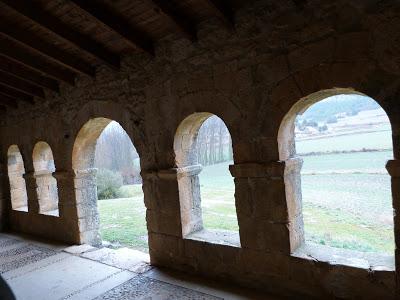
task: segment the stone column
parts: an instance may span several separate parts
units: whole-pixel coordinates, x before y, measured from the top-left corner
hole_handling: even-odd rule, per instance
[[[149,251],[152,264],[159,265],[168,266],[170,262],[180,261],[182,257],[180,242],[182,238],[182,227],[180,209],[180,204],[178,182],[178,172],[176,168],[162,170],[142,170],[141,174],[143,181],[144,198],[146,207],[146,217],[148,233]]]
[[[11,196],[10,185],[8,176],[6,171],[5,173],[1,172],[0,175],[0,231],[7,229],[9,226],[9,211],[11,208]]]
[[[59,216],[62,221],[65,225],[66,230],[63,234],[65,237],[65,242],[80,243],[80,234],[78,224],[78,214],[77,210],[75,190],[74,181],[75,173],[71,170],[58,170],[53,173],[53,177],[57,180],[58,196],[58,200]]]
[[[299,174],[301,166],[301,160],[294,159],[284,162],[280,161],[265,163],[247,163],[231,165],[230,171],[235,180],[235,198],[239,227],[241,243],[242,248],[248,248],[256,250],[279,252],[289,254],[298,244],[296,235],[302,235],[302,223],[301,212],[298,208],[301,204],[301,196],[296,198],[290,194],[293,189],[297,191],[294,186],[286,187],[287,193],[284,187],[286,183],[297,185],[300,182],[295,180],[295,174]]]
[[[192,165],[177,169],[177,175],[179,191],[180,206],[180,210],[182,226],[182,233],[183,237],[189,234],[203,229],[202,211],[201,206],[200,183],[198,176],[202,169],[202,165]]]
[[[39,203],[39,209],[40,213],[45,213],[50,211],[54,211],[59,209],[58,204],[58,195],[55,188],[56,186],[56,181],[51,172],[47,171],[34,172],[34,176],[36,181],[37,195]]]
[[[179,172],[177,168],[170,168],[172,169],[153,171],[148,171],[142,170],[143,187],[145,204],[147,209],[146,214],[147,227],[149,234],[161,234],[181,238],[183,233],[181,218],[181,208],[182,202],[180,199],[180,193],[178,183]]]
[[[28,198],[28,212],[31,213],[35,214],[39,214],[39,204],[37,192],[37,188],[36,179],[34,173],[35,172],[28,172],[23,175],[23,176],[25,180],[27,196]]]
[[[12,209],[19,210],[28,208],[27,206],[28,202],[27,197],[26,184],[23,176],[24,175],[19,172],[10,172],[8,175],[10,194],[10,201]]]
[[[76,211],[78,219],[78,223],[80,238],[80,243],[87,243],[93,245],[101,245],[101,239],[99,231],[99,215],[97,207],[97,194],[96,177],[97,169],[93,168],[88,168],[90,169],[75,170],[74,186],[75,186]],[[66,212],[66,207],[63,207],[63,212]]]
[[[392,199],[394,214],[394,226],[395,248],[395,257],[396,279],[396,292],[400,297],[400,159],[395,159],[393,160],[389,160],[386,165],[386,169],[391,177],[391,181]]]
[[[305,242],[304,235],[304,226],[302,210],[302,200],[301,177],[301,170],[303,163],[303,159],[299,157],[293,157],[295,158],[290,158],[284,161],[285,167],[284,176],[285,190],[285,194],[288,214],[290,237],[290,252],[293,252]]]

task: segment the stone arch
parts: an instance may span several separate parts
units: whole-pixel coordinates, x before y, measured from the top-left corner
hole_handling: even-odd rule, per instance
[[[28,212],[28,199],[27,195],[25,179],[24,178],[25,170],[23,158],[19,149],[18,145],[11,145],[8,149],[7,154],[7,158],[8,174],[10,186],[11,206],[13,210],[23,211]]]
[[[79,224],[80,237],[81,243],[88,243],[94,245],[99,245],[101,241],[99,230],[100,223],[97,202],[98,198],[97,193],[96,177],[97,169],[95,169],[95,154],[97,141],[103,131],[113,120],[107,117],[97,117],[89,119],[80,129],[75,139],[72,152],[72,166],[75,176],[75,194],[77,205]]]
[[[48,215],[59,216],[59,206],[58,208],[59,201],[58,194],[57,181],[52,175],[56,170],[52,151],[48,143],[40,141],[35,144],[32,155],[34,171],[34,175],[36,182],[36,189],[39,205],[39,213]]]
[[[176,165],[180,168],[189,166],[197,164],[197,158],[196,154],[193,150],[195,149],[197,141],[197,135],[199,130],[202,125],[209,117],[213,116],[213,114],[206,112],[202,112],[200,113],[194,113],[184,119],[179,125],[175,135],[174,141],[174,145]]]
[[[175,135],[174,142],[175,161],[177,168],[178,187],[179,191],[181,217],[182,233],[185,238],[190,235],[194,239],[194,234],[199,235],[204,229],[202,214],[200,186],[199,175],[202,170],[202,167],[197,156],[197,147],[199,132],[202,125],[211,117],[216,117],[223,122],[218,116],[208,112],[198,112],[190,115],[183,120],[178,127]],[[214,240],[206,234],[202,234],[200,238],[209,239],[212,243]],[[226,242],[232,242],[227,240]]]
[[[298,114],[301,114],[314,104],[329,97],[339,95],[355,95],[366,96],[365,94],[350,88],[336,88],[318,91],[298,100],[289,110],[283,118],[280,124],[277,137],[278,145],[279,160],[284,163],[284,176],[286,203],[287,207],[289,225],[290,245],[291,253],[305,243],[304,236],[302,208],[301,176],[300,172],[304,161],[296,154],[295,135],[295,120]],[[390,115],[386,114],[390,121]]]
[[[96,169],[94,169],[94,164],[96,143],[98,138],[104,129],[112,120],[107,118],[99,117],[88,120],[79,131],[74,142],[72,154],[72,167],[75,174],[75,196],[76,198],[79,222],[79,227],[81,243],[87,243],[95,245],[101,244],[101,239],[99,231],[99,215],[97,207]]]
[[[312,105],[326,98],[337,95],[352,94],[362,95],[365,96],[365,94],[356,91],[350,88],[337,88],[333,89],[322,90],[314,93],[302,98],[294,104],[286,114],[282,120],[278,132],[279,159],[283,161],[287,160],[295,156],[294,129],[294,122],[297,115],[302,113],[308,109]]]

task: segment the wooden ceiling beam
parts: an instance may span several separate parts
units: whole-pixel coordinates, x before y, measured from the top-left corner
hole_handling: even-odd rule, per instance
[[[0,104],[3,105],[13,108],[18,108],[18,104],[16,100],[16,99],[10,97],[5,95],[0,94]]]
[[[53,79],[43,76],[40,73],[30,69],[7,58],[0,55],[0,70],[9,74],[36,85],[50,90],[59,93],[59,85],[57,81]]]
[[[57,35],[69,43],[113,68],[119,69],[120,63],[120,57],[107,49],[101,44],[94,40],[90,37],[77,31],[61,22],[58,18],[48,13],[31,1],[19,0],[0,0],[0,1],[19,14],[24,16],[43,28]]]
[[[19,29],[12,25],[2,24],[0,27],[0,33],[5,36],[43,55],[57,63],[74,71],[87,76],[94,77],[95,73],[95,69],[91,65],[87,63],[52,45],[47,43],[35,36],[28,32],[24,30]]]
[[[22,49],[11,44],[6,41],[2,40],[0,43],[0,55],[4,56],[25,66],[45,74],[50,77],[64,82],[73,86],[75,82],[75,75],[72,71],[68,70],[61,69],[53,65],[49,64],[46,60],[38,58],[27,51],[22,50]]]
[[[232,7],[228,4],[222,0],[205,0],[219,15],[226,22],[228,26],[233,27],[234,25],[234,13]]]
[[[26,82],[18,78],[1,71],[0,72],[0,84],[7,86],[10,88],[17,90],[24,93],[35,97],[44,98],[45,96],[43,89],[41,88]]]
[[[158,8],[157,12],[163,15],[174,23],[177,29],[185,35],[189,40],[196,41],[197,39],[197,30],[196,26],[190,18],[181,12],[175,7],[171,5],[171,0],[151,0],[156,7]]]
[[[5,95],[12,98],[16,100],[18,100],[32,104],[34,104],[34,98],[31,96],[19,91],[9,88],[6,86],[0,84],[0,93],[1,95]]]
[[[129,44],[134,48],[138,48],[154,56],[154,50],[153,41],[143,32],[135,28],[121,17],[117,15],[110,9],[103,4],[98,1],[92,0],[70,0],[76,7],[83,11],[87,14],[91,16],[99,22],[119,35]]]

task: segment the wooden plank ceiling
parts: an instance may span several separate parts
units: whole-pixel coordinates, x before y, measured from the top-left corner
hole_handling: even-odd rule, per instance
[[[177,33],[195,43],[197,36],[197,25],[206,19],[218,17],[229,26],[233,26],[234,11],[245,1],[219,0],[51,0],[0,0],[0,110],[17,109],[19,105],[33,105],[46,97],[45,90],[59,93],[60,82],[73,86],[77,74],[94,78],[98,66],[105,65],[114,70],[119,71],[121,55],[138,52],[144,52],[151,56],[155,56],[154,43],[171,33]]]

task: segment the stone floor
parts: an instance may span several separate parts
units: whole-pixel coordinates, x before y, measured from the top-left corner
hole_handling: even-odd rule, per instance
[[[229,286],[179,273],[166,271],[150,266],[148,255],[141,252],[126,248],[115,250],[107,248],[95,248],[87,245],[75,246],[69,246],[46,243],[26,237],[2,233],[0,237],[0,273],[10,286],[19,300],[91,299],[140,299],[145,300],[201,299],[205,300],[224,299],[256,299],[271,300],[275,298],[234,286]]]

